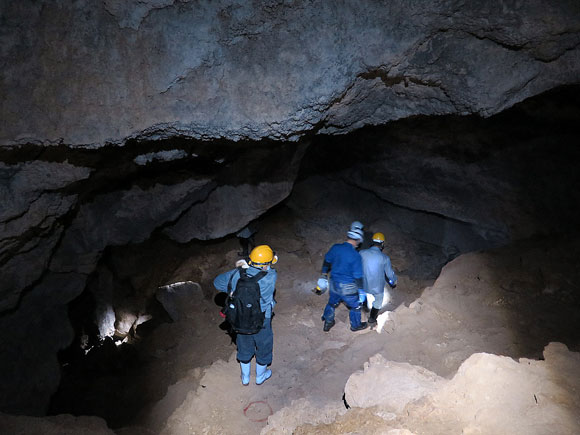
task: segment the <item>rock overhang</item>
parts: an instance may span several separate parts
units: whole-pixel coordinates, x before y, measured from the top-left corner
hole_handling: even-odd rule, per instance
[[[580,11],[575,1],[567,1],[547,6],[540,0],[494,8],[485,2],[451,3],[447,2],[331,3],[319,1],[237,2],[232,0],[213,2],[154,0],[142,2],[107,2],[22,2],[4,6],[2,85],[0,144],[6,146],[28,143],[53,144],[98,148],[106,144],[123,144],[130,139],[160,139],[179,135],[200,139],[296,141],[307,133],[345,134],[366,125],[378,125],[415,115],[470,114],[490,116],[524,99],[560,85],[580,82]]]

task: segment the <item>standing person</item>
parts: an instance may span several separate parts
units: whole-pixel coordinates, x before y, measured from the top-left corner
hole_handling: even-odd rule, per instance
[[[389,256],[382,252],[384,248],[385,237],[383,233],[378,232],[372,235],[372,246],[368,249],[360,251],[362,259],[364,278],[364,288],[366,292],[373,295],[374,299],[368,322],[372,327],[376,324],[378,312],[382,307],[384,292],[384,288],[387,281],[391,287],[395,288],[397,281],[397,277],[392,268]]]
[[[359,301],[359,289],[363,288],[363,276],[361,255],[355,249],[363,240],[362,223],[354,222],[347,234],[347,240],[343,243],[333,245],[325,256],[322,268],[322,280],[326,280],[330,271],[329,300],[321,317],[324,322],[323,331],[328,332],[335,324],[335,310],[342,301],[349,309],[350,331],[359,331],[364,329],[369,325],[365,322],[361,322],[361,307]]]
[[[271,266],[277,262],[278,258],[268,245],[261,245],[256,247],[251,251],[248,269],[237,268],[221,274],[214,279],[214,287],[219,291],[231,293],[236,291],[239,287],[237,285],[243,275],[243,280],[247,282],[248,278],[253,282],[257,281],[259,288],[259,303],[263,319],[262,327],[255,333],[242,333],[238,331],[236,339],[237,351],[237,359],[240,364],[242,385],[248,385],[250,380],[251,360],[256,356],[256,384],[260,385],[272,376],[272,371],[267,367],[272,364],[273,344],[273,333],[271,325],[272,311],[275,304],[274,295],[277,273]]]

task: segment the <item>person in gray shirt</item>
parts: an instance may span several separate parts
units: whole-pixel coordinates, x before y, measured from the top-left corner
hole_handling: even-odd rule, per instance
[[[368,320],[368,324],[372,327],[376,325],[378,313],[382,307],[385,284],[388,282],[393,289],[397,282],[397,277],[392,267],[390,258],[383,251],[384,247],[385,237],[383,233],[379,232],[372,235],[372,246],[368,249],[361,250],[360,254],[362,258],[364,288],[365,292],[374,296],[373,305]]]

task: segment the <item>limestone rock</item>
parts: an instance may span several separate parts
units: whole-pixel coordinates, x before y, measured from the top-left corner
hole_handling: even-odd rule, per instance
[[[195,311],[195,305],[202,296],[201,288],[198,283],[190,282],[179,282],[159,288],[156,293],[156,298],[162,305],[172,319],[174,321],[178,321]]]
[[[262,435],[289,435],[295,433],[296,428],[302,425],[322,425],[330,423],[339,416],[344,414],[347,410],[339,403],[326,404],[325,406],[320,406],[320,404],[314,403],[305,398],[293,401],[291,405],[280,410],[268,418],[268,425],[259,433]]]
[[[365,363],[364,371],[355,373],[350,376],[345,387],[345,400],[352,407],[358,407],[365,408],[380,405],[382,409],[396,413],[401,413],[405,406],[411,402],[434,392],[444,384],[446,380],[423,368],[406,363],[399,363],[385,360],[382,355],[378,354]]]
[[[475,354],[465,361],[452,380],[433,396],[433,406],[445,409],[464,424],[464,430],[468,433],[529,434],[566,434],[577,433],[580,428],[580,423],[577,418],[580,407],[580,381],[577,375],[580,371],[580,354],[569,352],[566,346],[560,343],[550,343],[544,350],[545,361],[530,360],[523,358],[518,362],[510,358],[487,354]]]
[[[452,433],[475,434],[528,434],[539,435],[548,433],[561,435],[578,433],[580,426],[578,418],[580,407],[580,381],[577,374],[580,370],[580,353],[571,352],[562,343],[550,343],[544,350],[544,361],[521,358],[519,362],[507,357],[482,353],[475,353],[465,361],[451,380],[439,379],[433,374],[419,367],[386,361],[381,357],[374,356],[365,366],[365,371],[354,373],[347,383],[346,398],[349,404],[358,403],[364,391],[370,396],[379,396],[374,400],[365,397],[361,403],[366,409],[352,408],[344,415],[335,417],[333,422],[309,426],[307,433],[339,433],[341,428],[365,424],[365,433],[415,433],[446,434]],[[383,422],[373,422],[373,416],[388,415],[388,419]],[[405,385],[412,385],[418,380],[418,388],[407,389]],[[387,389],[392,397],[380,397]],[[426,388],[420,386],[426,380]],[[374,388],[373,381],[378,383]]]

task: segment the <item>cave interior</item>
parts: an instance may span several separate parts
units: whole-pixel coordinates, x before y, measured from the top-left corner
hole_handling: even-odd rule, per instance
[[[23,97],[23,109],[12,109],[17,99],[11,93],[1,105],[4,122],[0,136],[0,343],[0,430],[51,433],[26,420],[2,420],[14,415],[48,419],[64,415],[99,417],[103,421],[85,433],[199,433],[206,419],[188,432],[175,422],[199,405],[221,372],[235,363],[235,342],[219,315],[223,299],[216,293],[212,280],[240,260],[238,232],[248,224],[256,228],[255,243],[271,245],[279,257],[275,330],[275,370],[281,368],[266,409],[253,420],[242,406],[245,420],[238,430],[258,433],[301,398],[346,407],[345,380],[375,355],[424,368],[449,381],[470,356],[479,352],[544,362],[546,346],[557,341],[576,355],[580,350],[580,230],[580,149],[578,145],[580,118],[580,74],[569,59],[570,74],[553,81],[524,97],[490,78],[499,70],[484,71],[474,100],[490,98],[487,108],[468,107],[467,98],[447,109],[438,79],[420,79],[420,66],[439,64],[449,48],[469,34],[476,45],[519,56],[528,49],[536,61],[548,66],[567,55],[579,57],[578,30],[557,34],[568,42],[563,52],[553,40],[532,47],[502,34],[494,40],[488,30],[438,27],[424,51],[412,52],[410,64],[353,73],[338,60],[340,73],[354,78],[319,121],[311,113],[295,119],[275,105],[253,100],[256,89],[272,86],[258,66],[265,53],[251,50],[263,29],[259,26],[220,42],[221,46],[250,43],[234,61],[253,65],[253,85],[236,92],[249,114],[271,113],[285,120],[244,125],[230,101],[210,116],[213,106],[189,106],[190,100],[221,100],[199,83],[223,80],[211,69],[211,81],[192,67],[157,93],[170,101],[139,109],[144,120],[130,135],[115,124],[129,109],[87,100],[82,110],[111,110],[111,118],[83,131],[69,112],[61,118],[46,109],[47,127],[31,115],[30,128],[45,139],[33,140],[17,134],[35,106]],[[335,243],[343,242],[348,227],[353,220],[364,222],[366,243],[374,231],[386,234],[386,251],[400,280],[382,312],[394,313],[383,334],[364,334],[357,338],[335,330],[326,343],[319,318],[327,298],[313,293],[325,253]],[[161,0],[153,13],[139,2],[127,7],[111,0],[96,16],[82,15],[81,8],[68,13],[110,33],[128,35],[127,46],[143,44],[138,32],[155,30],[154,17],[175,20],[176,29],[189,24],[178,20],[195,9],[188,1],[165,8]],[[205,131],[163,122],[162,108],[210,117]],[[1,18],[8,30],[17,28],[30,11],[14,6]],[[0,91],[19,86],[20,69],[1,75]],[[43,23],[59,22],[53,8],[30,8]],[[21,65],[17,44],[5,45],[6,65]],[[235,7],[221,10],[219,23],[241,20]],[[579,408],[570,405],[570,427],[580,428]],[[337,410],[326,424],[349,426]],[[281,101],[290,107],[298,97],[283,89]],[[95,48],[107,43],[95,36],[80,43]],[[251,403],[266,403],[266,393],[250,393]],[[203,433],[231,433],[217,422]],[[339,327],[348,323],[346,310],[336,310]],[[287,18],[295,9],[276,9],[271,16]],[[329,363],[342,377],[327,376],[324,365]],[[234,385],[217,397],[241,395]],[[458,336],[445,325],[456,315]],[[486,317],[477,308],[480,303],[496,311]],[[196,41],[204,41],[195,28],[187,35]],[[392,103],[400,111],[393,115],[384,108]],[[323,111],[313,102],[307,109],[316,114]],[[206,65],[222,64],[206,55]],[[327,78],[341,86],[340,76]],[[163,70],[160,63],[143,67]],[[198,92],[191,98],[188,82]],[[116,140],[101,140],[110,133]]]

